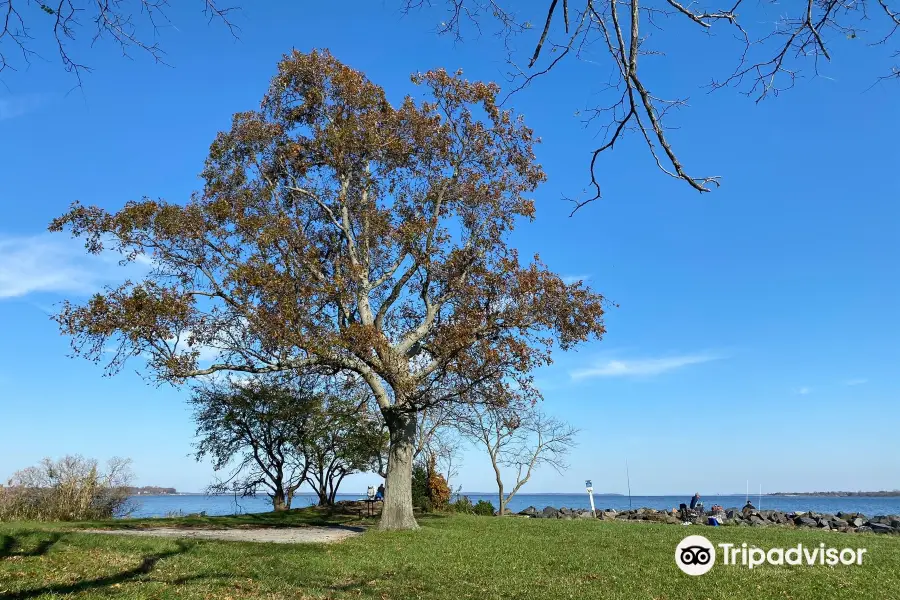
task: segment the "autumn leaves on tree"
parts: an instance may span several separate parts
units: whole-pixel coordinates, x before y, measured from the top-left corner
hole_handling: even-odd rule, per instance
[[[438,70],[412,77],[428,96],[420,102],[408,96],[397,107],[388,102],[383,89],[323,50],[306,54],[294,52],[283,59],[259,110],[235,114],[232,127],[214,140],[203,174],[204,187],[185,204],[149,199],[128,203],[117,213],[76,203],[50,226],[84,238],[88,252],[119,251],[127,261],[149,258],[153,266],[141,281],[127,281],[80,304],[65,303],[56,318],[76,351],[117,371],[127,359],[141,357],[154,377],[175,384],[221,372],[288,373],[311,369],[361,380],[369,389],[391,434],[382,525],[386,529],[415,528],[411,498],[411,478],[418,412],[447,404],[485,403],[507,406],[541,397],[532,382],[533,369],[549,362],[551,348],[566,349],[603,333],[603,298],[581,283],[567,284],[537,259],[525,260],[506,242],[515,224],[536,215],[531,195],[546,176],[533,155],[536,139],[520,117],[497,106],[498,87]],[[210,362],[201,361],[201,349],[217,356]]]

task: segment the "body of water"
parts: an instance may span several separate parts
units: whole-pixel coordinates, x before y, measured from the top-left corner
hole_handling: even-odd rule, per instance
[[[160,517],[175,513],[187,514],[205,512],[209,515],[224,515],[267,512],[272,510],[271,501],[265,496],[246,497],[198,495],[184,495],[135,496],[131,499],[136,508],[131,517]],[[813,511],[822,513],[859,512],[870,516],[892,514],[900,514],[900,497],[762,496],[761,501],[757,495],[749,498],[758,509],[775,509],[787,512]],[[677,508],[680,503],[689,503],[690,496],[633,496],[630,502],[628,496],[595,496],[595,507],[600,510],[608,508],[619,510],[644,507],[659,509]],[[540,510],[547,506],[575,508],[591,508],[587,493],[575,494],[517,494],[508,505],[511,510],[517,512],[529,506],[534,506]],[[703,496],[704,507],[720,504],[726,508],[743,506],[746,499],[744,495],[726,496]],[[312,494],[301,494],[294,498],[293,507],[298,508],[315,504],[318,498]],[[474,503],[481,499],[492,502],[496,509],[498,497],[494,494],[472,493],[466,494]],[[357,500],[363,498],[365,494],[338,494],[337,500]]]

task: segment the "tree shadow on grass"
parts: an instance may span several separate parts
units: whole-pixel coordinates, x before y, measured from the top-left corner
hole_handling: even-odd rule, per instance
[[[0,600],[20,600],[38,597],[45,594],[55,595],[60,594],[70,594],[107,587],[136,580],[152,572],[159,561],[190,551],[192,544],[179,540],[176,543],[176,549],[144,556],[137,567],[116,574],[63,585],[53,585],[14,592],[8,592],[0,595]],[[181,579],[182,583],[192,578]]]
[[[44,555],[65,535],[58,533],[54,533],[48,538],[40,541],[34,549],[30,550],[21,550],[21,544],[15,537],[7,535],[0,535],[0,560],[10,557],[35,557]]]

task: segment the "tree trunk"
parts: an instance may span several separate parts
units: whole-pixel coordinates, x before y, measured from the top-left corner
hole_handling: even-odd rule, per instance
[[[289,510],[290,504],[286,502],[285,495],[283,490],[279,490],[274,493],[272,498],[273,502],[273,511],[278,512]]]
[[[393,410],[385,410],[384,414],[390,437],[388,462],[385,485],[385,495],[379,528],[385,530],[406,530],[419,528],[414,517],[412,499],[412,473],[417,423],[414,416]]]

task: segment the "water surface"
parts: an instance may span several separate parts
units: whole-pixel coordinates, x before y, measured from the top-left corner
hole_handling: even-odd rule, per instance
[[[271,510],[271,501],[265,496],[246,497],[199,495],[183,495],[136,496],[131,499],[136,507],[133,517],[160,517],[175,513],[187,514],[205,512],[209,515],[224,515],[266,512]],[[889,514],[900,514],[900,497],[763,496],[750,496],[755,507],[763,509],[774,509],[790,512],[812,511],[825,513],[848,512],[860,512],[870,516]],[[618,510],[643,507],[661,509],[677,508],[681,502],[688,503],[691,498],[683,496],[634,496],[630,499],[626,496],[595,496],[596,509],[612,508]],[[590,508],[587,493],[575,494],[517,494],[508,505],[510,509],[517,512],[529,506],[541,509],[547,506],[575,508]],[[705,496],[701,499],[706,507],[719,503],[726,508],[743,506],[746,499],[744,495],[726,496]],[[315,504],[318,498],[313,494],[301,494],[294,498],[293,507],[297,508]],[[497,499],[495,494],[465,493],[474,503],[481,499],[492,502],[496,509]],[[360,500],[365,494],[338,494],[337,500]]]

